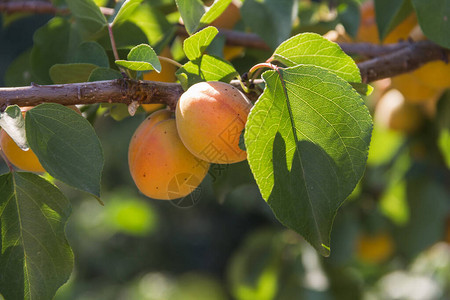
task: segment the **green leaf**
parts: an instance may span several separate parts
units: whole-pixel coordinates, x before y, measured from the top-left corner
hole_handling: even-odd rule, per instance
[[[113,69],[107,68],[95,68],[90,75],[88,80],[89,82],[98,81],[108,80],[119,79],[123,78],[122,74],[118,71]]]
[[[246,149],[244,136],[245,132],[245,127],[240,134],[239,141],[239,148],[244,151],[248,150]]]
[[[340,4],[338,6],[338,18],[340,22],[344,26],[345,30],[351,37],[355,38],[357,34],[359,28],[360,22],[360,3],[355,0],[346,0],[344,1],[340,1]]]
[[[55,64],[67,62],[67,57],[70,57],[71,41],[76,41],[77,37],[73,35],[70,23],[66,20],[62,18],[52,18],[47,24],[36,31],[33,38],[34,42],[31,54],[31,64],[33,75],[37,77],[38,81],[35,83],[44,84],[52,84],[52,83],[49,73],[49,68]]]
[[[135,71],[146,71],[155,70],[159,73],[161,70],[161,65],[157,55],[153,49],[148,45],[142,44],[132,48],[127,57],[128,60],[116,60],[116,64]]]
[[[14,172],[0,176],[0,221],[2,236],[0,247],[0,293],[7,299],[52,299],[57,289],[69,279],[73,266],[73,253],[66,239],[64,229],[71,211],[70,203],[58,189],[43,178],[31,173]]]
[[[96,42],[84,42],[80,44],[76,52],[72,63],[86,63],[93,64],[100,67],[109,68],[109,59],[104,49],[101,45]]]
[[[5,79],[5,85],[10,87],[25,86],[30,85],[31,82],[38,82],[38,79],[34,75],[31,68],[31,48],[18,56],[8,67],[6,71],[4,81]]]
[[[302,65],[279,70],[279,74],[275,71],[267,71],[262,75],[267,87],[252,109],[245,128],[245,142],[247,149],[248,161],[263,197],[268,203],[279,220],[302,235],[323,255],[329,255],[330,235],[333,220],[338,208],[353,190],[364,172],[372,127],[372,120],[368,110],[361,98],[346,81],[327,70],[315,66]]]
[[[185,53],[189,60],[195,60],[201,57],[202,55],[218,33],[218,30],[214,27],[210,26],[196,33],[185,40],[183,44],[183,48]]]
[[[434,42],[446,48],[450,48],[450,0],[411,0],[417,15],[419,24],[425,35]]]
[[[352,86],[360,95],[365,96],[369,96],[373,92],[374,88],[368,84],[357,82],[349,82]]]
[[[74,111],[68,108],[58,104],[41,104],[27,112],[27,116],[25,121],[26,127],[27,138],[29,145],[36,155],[44,168],[50,175],[74,187],[100,197],[100,182],[103,165],[103,156],[101,144],[94,130],[88,121]]]
[[[381,42],[398,24],[399,24],[407,17],[412,13],[412,6],[410,0],[376,0],[375,3],[375,9],[376,21]]]
[[[76,63],[72,64],[56,64],[51,67],[49,73],[53,83],[58,84],[73,83],[86,82],[94,69],[99,68],[95,65],[86,63]]]
[[[263,1],[255,0],[246,0],[241,7],[242,18],[247,27],[257,34],[273,49],[275,48],[291,35],[292,26],[298,10],[297,1],[291,0],[267,0]]]
[[[443,94],[443,95],[439,100],[436,111],[437,113],[435,124],[436,124],[439,136],[438,137],[438,146],[443,157],[443,159],[447,167],[450,169],[450,92],[448,91]]]
[[[180,81],[184,90],[196,83],[204,81],[218,81],[229,82],[238,74],[234,67],[230,63],[225,60],[212,56],[205,54],[199,59],[195,61],[190,61],[177,71],[176,76]]]
[[[361,82],[361,78],[359,69],[353,59],[343,52],[339,45],[330,41],[315,33],[302,33],[304,34],[299,34],[283,42],[275,51],[273,55],[274,58],[289,67],[301,64],[312,64],[327,69],[344,79],[348,81],[357,83]]]
[[[230,4],[232,0],[215,0],[213,4],[209,7],[201,18],[200,21],[201,24],[209,24],[212,22],[221,15]]]
[[[116,24],[126,21],[133,13],[136,9],[142,2],[144,0],[126,0],[122,5],[113,20],[111,24],[112,27]]]
[[[9,135],[22,150],[28,150],[28,145],[25,132],[25,123],[20,107],[16,105],[12,105],[7,107],[5,111],[0,114],[0,125],[3,130]]]
[[[88,36],[96,33],[103,29],[108,24],[106,19],[98,7],[93,0],[65,0],[70,10],[81,28]]]
[[[198,28],[200,24],[200,21],[206,10],[203,4],[200,0],[177,0],[175,1],[187,31],[190,35],[194,33]]]

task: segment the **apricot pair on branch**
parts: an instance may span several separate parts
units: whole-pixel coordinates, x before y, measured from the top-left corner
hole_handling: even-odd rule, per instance
[[[146,196],[156,199],[170,200],[185,197],[195,190],[200,184],[208,172],[210,163],[227,164],[246,160],[246,152],[239,147],[240,134],[244,128],[252,104],[243,93],[236,88],[226,83],[220,82],[201,82],[190,87],[179,99],[175,114],[167,110],[156,111],[140,124],[130,141],[128,156],[130,173],[138,189]]]

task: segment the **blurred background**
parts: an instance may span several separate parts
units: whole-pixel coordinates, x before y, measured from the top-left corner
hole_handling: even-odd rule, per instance
[[[81,109],[94,126],[102,143],[106,162],[102,182],[102,207],[94,198],[58,183],[72,203],[72,212],[66,231],[75,256],[75,266],[71,278],[58,292],[55,299],[76,299],[211,300],[234,299],[240,300],[329,299],[407,299],[418,300],[450,298],[450,163],[449,153],[450,127],[450,94],[447,86],[419,88],[429,93],[411,92],[412,82],[421,76],[404,79],[400,76],[374,83],[375,92],[365,100],[376,121],[365,175],[353,193],[338,211],[332,232],[331,257],[320,257],[301,236],[287,229],[278,222],[261,196],[246,162],[230,165],[213,165],[194,197],[178,201],[157,201],[140,195],[128,171],[127,158],[128,143],[134,131],[147,115],[143,110],[133,118],[106,107],[85,107]],[[335,41],[365,41],[379,43],[369,1],[360,6],[360,1],[300,1],[292,32],[312,31],[325,35]],[[34,81],[27,62],[35,31],[54,16],[25,14],[21,15],[2,15],[0,37],[0,86],[17,86]],[[224,52],[242,74],[249,67],[268,58],[271,53],[262,50],[235,48]],[[162,11],[170,22],[178,21],[173,1],[147,1]],[[414,16],[403,25],[406,29],[392,37],[392,41],[408,37],[417,25]],[[178,37],[168,42],[170,55],[181,62],[183,58]],[[242,31],[245,27],[239,16],[231,27]],[[147,77],[148,80],[175,81],[170,79]],[[339,14],[333,13],[337,6],[342,10]],[[6,166],[2,163],[2,173],[7,172]],[[95,1],[106,6],[109,1]]]

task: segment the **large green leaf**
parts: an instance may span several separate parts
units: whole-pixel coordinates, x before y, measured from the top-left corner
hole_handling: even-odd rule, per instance
[[[200,21],[206,10],[203,4],[200,0],[176,0],[176,4],[177,6],[186,29],[189,34],[193,34],[198,28],[200,24]]]
[[[126,0],[121,6],[119,10],[115,16],[114,17],[113,21],[111,22],[111,26],[113,26],[116,24],[126,21],[133,13],[137,7],[141,4],[143,0]]]
[[[412,2],[416,12],[420,26],[427,38],[440,45],[447,48],[450,48],[450,0],[412,0]]]
[[[411,0],[376,0],[375,3],[376,21],[380,38],[381,41],[386,37],[388,33],[404,20],[405,18],[411,14],[412,10]]]
[[[15,172],[0,176],[0,223],[1,227],[0,260],[0,293],[7,299],[52,299],[57,289],[69,279],[73,266],[73,254],[65,236],[64,229],[68,218],[71,212],[71,207],[69,202],[66,198],[56,187],[37,175],[30,173]]]
[[[5,86],[15,87],[20,86],[25,86],[30,85],[31,82],[38,82],[38,80],[33,73],[31,69],[31,49],[29,49],[19,55],[8,67],[6,71],[4,79],[5,83]]]
[[[89,36],[94,34],[98,32],[102,29],[108,24],[106,19],[100,10],[100,9],[93,0],[66,0],[67,5],[68,5],[71,12],[78,22],[79,27],[83,30],[83,33]]]
[[[195,60],[201,57],[202,55],[218,33],[218,30],[214,27],[210,26],[198,32],[186,39],[183,43],[183,48],[185,53],[189,60]]]
[[[199,59],[194,61],[190,61],[177,71],[176,75],[184,89],[186,89],[196,83],[204,81],[218,81],[229,82],[238,74],[234,67],[230,63],[225,60],[221,59],[217,57],[205,54]]]
[[[90,75],[94,69],[99,68],[96,65],[87,63],[75,63],[71,64],[56,64],[51,67],[49,71],[50,76],[54,84],[58,84],[75,83],[84,82],[88,81]]]
[[[273,55],[274,58],[289,67],[301,64],[312,64],[327,69],[346,80],[350,82],[361,82],[361,77],[359,69],[353,59],[343,52],[339,45],[330,41],[315,33],[302,33],[304,34],[299,34],[283,42],[275,51]]]
[[[41,104],[27,112],[27,116],[25,120],[26,126],[27,139],[30,147],[38,157],[42,165],[48,173],[57,179],[62,181],[74,187],[100,197],[100,182],[103,165],[103,158],[102,147],[94,130],[88,121],[74,111],[59,104]]]
[[[252,31],[256,33],[273,49],[274,49],[291,35],[292,26],[298,10],[298,1],[290,0],[246,0],[241,7],[242,18],[244,22]]]
[[[322,68],[308,65],[301,65],[294,67],[265,72],[262,77],[266,83],[265,90],[251,111],[245,128],[245,142],[247,149],[248,161],[263,197],[268,203],[279,220],[302,235],[323,255],[329,255],[331,226],[337,210],[354,188],[364,172],[372,127],[372,121],[368,110],[361,98],[345,80]]]
[[[28,144],[26,139],[25,128],[25,123],[20,107],[16,105],[8,106],[5,111],[0,114],[0,125],[2,129],[8,133],[8,134],[22,150],[28,150]]]

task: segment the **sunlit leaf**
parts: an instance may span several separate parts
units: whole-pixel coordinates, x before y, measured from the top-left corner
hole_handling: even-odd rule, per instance
[[[244,134],[249,163],[263,197],[268,203],[279,220],[302,235],[323,255],[329,255],[331,226],[337,210],[355,187],[364,172],[372,127],[372,121],[368,110],[361,98],[348,83],[336,75],[321,68],[307,65],[302,65],[295,67],[264,72],[263,77],[267,87],[251,111]]]
[[[208,27],[191,36],[184,41],[183,46],[184,51],[189,60],[195,60],[201,57],[201,56],[212,41],[218,33],[218,30],[214,27]]]
[[[129,18],[133,13],[137,7],[141,4],[143,0],[126,0],[122,5],[111,23],[111,26],[115,26],[113,25],[123,22]]]
[[[343,52],[339,45],[330,41],[315,33],[304,33],[295,36],[283,42],[275,51],[273,55],[274,58],[289,67],[301,64],[312,64],[327,69],[346,80],[350,82],[359,83],[361,82],[361,78],[359,69],[353,59]]]
[[[153,49],[148,45],[142,44],[132,48],[127,57],[128,60],[116,60],[116,64],[135,71],[147,71],[154,70],[159,73],[161,70],[161,65],[157,55]]]

